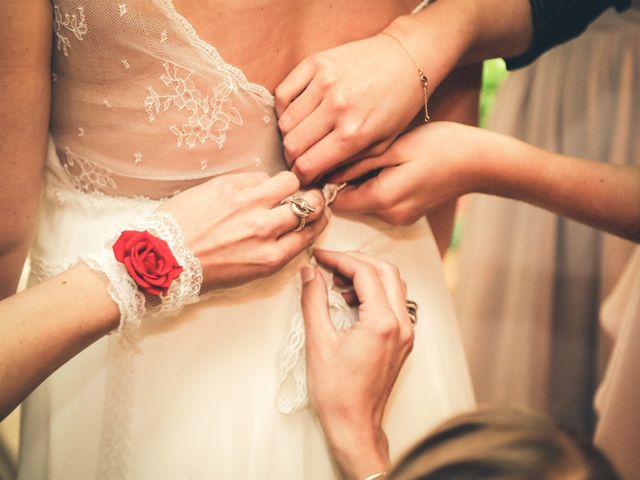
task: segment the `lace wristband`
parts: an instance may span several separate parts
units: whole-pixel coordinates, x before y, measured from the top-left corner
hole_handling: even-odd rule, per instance
[[[81,259],[92,269],[104,273],[109,280],[109,294],[119,307],[121,315],[118,332],[132,330],[138,327],[146,314],[154,317],[178,315],[185,305],[198,302],[203,278],[202,268],[199,261],[185,246],[181,228],[170,214],[161,212],[152,212],[135,221],[122,231],[113,247],[108,247],[96,254]],[[148,239],[160,240],[155,246],[160,254],[164,254],[175,260],[176,267],[167,273],[164,284],[157,283],[157,278],[140,278],[135,269],[130,270],[124,265],[140,261],[128,256],[122,240],[125,234],[134,235],[133,240],[139,249],[140,242],[150,241]],[[146,296],[141,288],[141,284],[143,289],[150,294]],[[163,258],[161,268],[165,267]]]

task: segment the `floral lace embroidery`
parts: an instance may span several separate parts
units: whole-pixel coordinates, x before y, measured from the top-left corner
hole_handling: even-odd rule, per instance
[[[191,151],[198,143],[203,144],[209,141],[214,141],[221,150],[227,137],[227,131],[231,124],[242,125],[243,121],[239,111],[233,106],[229,97],[236,92],[236,86],[227,83],[223,83],[213,88],[211,96],[204,96],[190,77],[193,73],[168,62],[164,62],[164,72],[159,78],[169,91],[166,95],[160,95],[152,86],[147,87],[149,94],[143,102],[150,121],[155,121],[157,115],[172,108],[189,115],[187,121],[180,127],[173,125],[168,129],[176,136],[177,141],[176,146],[180,147],[185,143]]]
[[[68,174],[75,189],[87,193],[94,193],[117,189],[116,183],[113,179],[110,171],[91,162],[75,154],[69,148],[65,148],[65,156],[64,169]]]
[[[69,37],[63,34],[63,29],[72,33],[79,41],[83,40],[88,31],[85,21],[84,8],[80,6],[77,7],[77,13],[70,14],[61,12],[55,1],[54,4],[54,33],[56,37],[57,49],[63,52],[64,56],[68,56],[71,45]]]

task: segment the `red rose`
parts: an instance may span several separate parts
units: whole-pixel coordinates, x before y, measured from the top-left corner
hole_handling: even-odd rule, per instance
[[[173,280],[179,276],[183,269],[179,264],[165,241],[152,235],[146,231],[124,231],[112,247],[116,260],[124,264],[128,272],[134,280],[144,291],[154,295],[166,294]]]

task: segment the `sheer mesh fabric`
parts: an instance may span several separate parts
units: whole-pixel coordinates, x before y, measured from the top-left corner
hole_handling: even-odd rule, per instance
[[[57,152],[73,186],[79,190],[121,196],[166,197],[215,175],[240,170],[261,170],[274,173],[285,168],[271,94],[262,86],[250,83],[238,69],[224,63],[214,48],[201,40],[188,22],[175,11],[171,0],[54,0],[54,50],[52,70],[53,99],[50,130]]]

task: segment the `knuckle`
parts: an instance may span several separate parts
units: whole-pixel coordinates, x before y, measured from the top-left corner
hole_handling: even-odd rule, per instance
[[[325,90],[335,85],[337,79],[335,74],[332,73],[323,60],[317,60],[318,73],[316,74],[316,78],[320,88],[325,89]]]
[[[299,143],[297,137],[290,133],[284,137],[283,142],[283,147],[287,154],[293,157],[297,157],[299,154]]]
[[[408,213],[401,209],[395,208],[389,208],[386,212],[385,217],[385,221],[390,224],[397,227],[407,225],[408,223]],[[386,199],[382,202],[387,202],[390,200]],[[388,204],[384,207],[391,207]]]
[[[236,193],[235,198],[235,203],[240,207],[244,207],[248,206],[251,202],[251,198],[245,191],[241,191]]]
[[[281,107],[286,101],[286,92],[283,86],[282,85],[278,85],[275,89],[274,94],[276,102],[277,105],[278,103]]]
[[[283,265],[285,261],[285,257],[282,251],[276,247],[269,247],[264,250],[263,264],[269,271],[273,271],[279,269]]]
[[[399,334],[399,326],[395,320],[392,321],[388,320],[379,323],[376,330],[379,337],[384,340],[389,340],[397,338]]]
[[[272,226],[265,216],[260,214],[255,214],[250,222],[253,231],[256,237],[264,239],[269,238],[272,234],[273,229]]]
[[[278,120],[278,127],[281,131],[284,134],[288,133],[288,129],[290,122],[289,117],[289,113],[284,113]]]
[[[411,351],[413,348],[414,343],[415,339],[415,332],[413,327],[412,327],[405,329],[405,330],[402,335],[401,340],[402,345],[407,351]]]
[[[328,101],[330,109],[335,113],[339,113],[343,112],[348,109],[349,104],[347,96],[339,89],[333,89],[331,93],[328,97]]]
[[[295,165],[296,169],[303,177],[307,177],[311,175],[313,170],[313,165],[310,159],[306,157],[301,157],[296,160]]]
[[[364,133],[361,122],[351,120],[343,122],[339,127],[338,132],[339,138],[342,142],[357,146],[362,146],[364,143]]]

